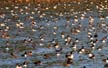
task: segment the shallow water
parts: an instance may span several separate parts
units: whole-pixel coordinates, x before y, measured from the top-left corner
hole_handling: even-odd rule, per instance
[[[102,38],[106,36],[108,37],[108,20],[107,15],[103,18],[106,19],[102,21],[107,25],[100,28],[96,23],[101,24],[102,22],[99,17],[100,16],[95,10],[97,10],[98,9],[94,9],[94,12],[86,12],[85,17],[83,20],[80,19],[81,13],[70,15],[72,13],[68,11],[70,14],[61,16],[53,16],[52,13],[57,11],[53,10],[47,10],[43,11],[42,9],[46,9],[44,8],[39,8],[42,6],[37,7],[37,8],[41,13],[38,14],[37,11],[34,10],[31,4],[30,8],[27,10],[26,11],[23,5],[22,7],[20,4],[17,6],[21,6],[21,7],[18,8],[20,9],[14,10],[15,16],[10,14],[5,14],[4,18],[1,17],[3,16],[1,13],[0,24],[4,22],[6,26],[0,26],[0,68],[15,68],[16,64],[19,63],[22,67],[24,61],[28,61],[28,67],[26,68],[81,68],[84,66],[86,66],[86,68],[104,68],[104,62],[101,60],[103,59],[107,57],[108,57],[107,53],[108,49],[108,40],[107,38],[105,43],[102,43]],[[77,49],[80,49],[82,45],[83,46],[86,48],[90,49],[90,45],[89,40],[87,33],[89,30],[90,29],[91,29],[92,37],[95,33],[95,31],[98,35],[98,38],[97,38],[99,41],[96,45],[94,50],[91,50],[91,53],[95,54],[96,58],[94,59],[89,59],[87,55],[88,54],[80,54],[72,48],[72,44],[71,43],[67,45],[66,45],[65,41],[66,40],[61,38],[61,32],[64,31],[65,38],[68,34],[71,38],[73,43],[77,37],[79,41],[77,44]],[[74,59],[73,57],[73,62],[69,67],[65,66],[67,57],[66,59],[65,55],[70,52],[73,51]],[[92,15],[94,17],[94,21],[93,25],[95,28],[94,30],[89,27],[89,17]],[[79,28],[79,25],[81,24],[80,32],[77,34],[76,35],[70,32],[71,29]],[[60,52],[56,52],[56,49],[54,45],[55,43],[51,42],[54,40],[59,43],[59,48],[63,48],[62,49]],[[22,54],[24,54],[25,51],[32,51],[33,55],[31,56],[23,57]],[[7,12],[11,13],[10,10],[12,9],[5,9],[5,7],[1,7],[3,8],[2,12]],[[23,23],[23,25],[22,25],[24,28],[17,27],[16,24],[17,23]],[[77,15],[79,20],[78,22],[74,22],[74,16]],[[22,9],[23,7],[24,11],[24,14],[19,14],[21,13],[16,10]],[[51,55],[50,56],[50,57],[46,59],[42,56],[45,54]],[[34,62],[39,60],[43,63],[41,64],[36,64],[35,66]],[[51,14],[47,14],[41,18],[39,16],[43,13],[47,13],[47,12]],[[9,35],[9,38],[2,37],[2,35],[5,35],[4,32]],[[102,50],[100,51],[95,48],[97,48],[102,45],[103,45]],[[16,56],[17,54],[17,58],[13,57],[12,57],[11,53],[15,53]],[[5,31],[6,27],[7,26],[9,26],[10,27],[8,31]],[[31,23],[32,21],[36,22],[35,25]],[[36,12],[35,14],[31,14],[32,11]],[[69,20],[65,18],[66,17],[70,16]],[[55,53],[60,53],[60,56],[56,56],[58,55]],[[106,29],[106,32],[103,32],[103,29]],[[57,29],[53,29],[56,25]],[[53,33],[55,30],[56,34],[54,35]],[[48,45],[52,45],[50,49]],[[72,11],[74,12],[78,12],[77,9],[76,11]],[[28,14],[25,14],[25,12],[28,12]],[[32,31],[33,28],[36,31]],[[61,13],[63,10],[63,9],[60,11]],[[27,18],[31,16],[32,18]],[[60,10],[57,10],[58,14],[59,13],[58,11]],[[66,8],[69,10],[71,9]],[[12,7],[13,6],[9,7],[12,8]],[[64,13],[66,11],[62,12]],[[59,6],[62,7],[64,6]],[[105,56],[100,56],[103,55]],[[25,6],[27,6],[26,4]],[[16,15],[16,19],[15,17]],[[10,22],[9,20],[10,18]],[[8,49],[9,47],[9,51]],[[51,16],[53,17],[50,17]],[[55,20],[56,19],[58,20]],[[68,22],[69,21],[69,24]],[[72,25],[73,24],[75,25]]]

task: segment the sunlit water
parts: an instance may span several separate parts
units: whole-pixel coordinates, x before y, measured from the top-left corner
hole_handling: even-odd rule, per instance
[[[0,68],[17,68],[17,64],[18,64],[22,67],[24,67],[23,62],[27,61],[27,68],[83,68],[81,67],[85,66],[88,68],[104,68],[104,64],[107,64],[101,60],[108,58],[107,52],[108,50],[108,18],[107,14],[108,8],[105,9],[105,7],[101,8],[96,7],[96,5],[91,3],[91,5],[89,4],[90,8],[86,8],[83,6],[88,4],[86,4],[80,3],[74,3],[59,3],[51,6],[50,5],[48,6],[44,4],[40,4],[32,5],[30,4],[26,5],[17,4],[12,7],[13,6],[7,7],[1,7],[0,22]],[[71,52],[72,50],[73,52],[73,57],[72,62],[69,66],[65,65],[68,63],[67,62],[66,54]],[[83,45],[85,49],[90,50],[90,53],[82,53],[78,52],[79,50]],[[95,55],[95,59],[91,59],[87,56],[92,53]],[[44,58],[44,54],[48,54],[49,56],[48,58]],[[98,42],[91,43],[94,40],[98,38]],[[37,61],[41,61],[41,63],[37,64],[33,63]],[[28,52],[27,55],[21,56],[26,52]],[[83,7],[76,8],[79,7],[74,4],[76,4],[81,6]],[[70,38],[71,42],[66,43]],[[95,34],[99,35],[97,36],[99,37],[94,37]],[[74,46],[74,41],[76,45],[76,49]],[[94,49],[92,49],[92,44],[94,45]],[[29,51],[31,51],[32,55],[29,54]],[[55,44],[58,42],[57,46]],[[100,50],[98,49],[100,46]],[[62,49],[62,50],[59,49],[63,48]],[[74,5],[73,7],[71,6]],[[78,39],[77,41],[75,40]]]

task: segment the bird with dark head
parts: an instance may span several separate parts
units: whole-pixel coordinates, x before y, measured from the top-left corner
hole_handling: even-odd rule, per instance
[[[43,63],[39,60],[34,62],[35,65],[39,65]]]
[[[29,62],[28,61],[24,61],[23,64],[24,67],[28,67],[27,66]]]
[[[89,59],[95,59],[95,55],[93,53],[89,53],[88,55]]]
[[[44,59],[46,59],[50,58],[50,55],[49,54],[45,54],[43,55]]]
[[[59,48],[55,50],[57,51],[55,52],[61,52],[63,48]]]

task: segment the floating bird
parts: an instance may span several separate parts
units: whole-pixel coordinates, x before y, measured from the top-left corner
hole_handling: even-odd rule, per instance
[[[73,52],[70,52],[70,54],[68,53],[64,56],[68,59],[74,60],[73,59],[74,57]]]
[[[82,66],[84,67],[80,67],[82,68],[86,68],[86,66]]]
[[[18,64],[16,64],[16,68],[21,68],[23,67]]]
[[[107,68],[108,68],[108,64],[105,64],[104,67]]]
[[[102,60],[106,65],[108,62],[108,58],[104,59]]]
[[[26,50],[25,53],[20,56],[27,58],[26,57],[28,56]]]
[[[59,52],[56,52],[56,55],[57,57],[61,55]]]
[[[59,43],[55,43],[54,46],[56,49],[60,47]]]
[[[34,55],[33,54],[32,51],[29,51],[27,55],[30,56]]]
[[[59,48],[55,50],[57,51],[55,52],[60,52],[64,49],[61,48]]]
[[[39,60],[34,62],[35,65],[39,65],[43,63]]]
[[[85,52],[85,49],[83,45],[79,50],[80,55],[81,54]]]
[[[95,55],[93,53],[89,53],[88,56],[90,59],[95,59]]]
[[[26,60],[23,64],[24,67],[27,67],[28,63]]]
[[[44,59],[46,59],[50,58],[50,55],[49,54],[45,54],[43,55]]]

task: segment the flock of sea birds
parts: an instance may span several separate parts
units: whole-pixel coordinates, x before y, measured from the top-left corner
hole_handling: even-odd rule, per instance
[[[108,12],[108,6],[103,3],[108,3],[108,1],[106,0],[104,2],[99,2],[99,4],[94,6],[97,9],[92,10],[89,8],[84,9],[84,11],[79,11],[75,10],[76,6],[73,7],[73,3],[77,5],[81,5],[81,2],[63,3],[59,3],[55,4],[52,6],[47,6],[47,4],[40,4],[40,3],[35,5],[33,4],[14,4],[10,6],[2,7],[0,9],[1,13],[0,14],[0,66],[6,68],[16,68],[66,68],[108,68],[108,57],[107,53],[108,49],[108,16],[102,14],[104,10]],[[91,5],[94,5],[94,2],[88,2],[91,3],[87,6]],[[58,9],[58,6],[62,6],[62,9]],[[72,7],[71,9],[68,9],[68,6]],[[7,65],[7,67],[6,67],[3,65]],[[70,11],[66,11],[66,9],[68,10]],[[9,65],[12,67],[8,67]],[[89,1],[84,1],[87,2]],[[97,11],[94,10],[99,10]]]

